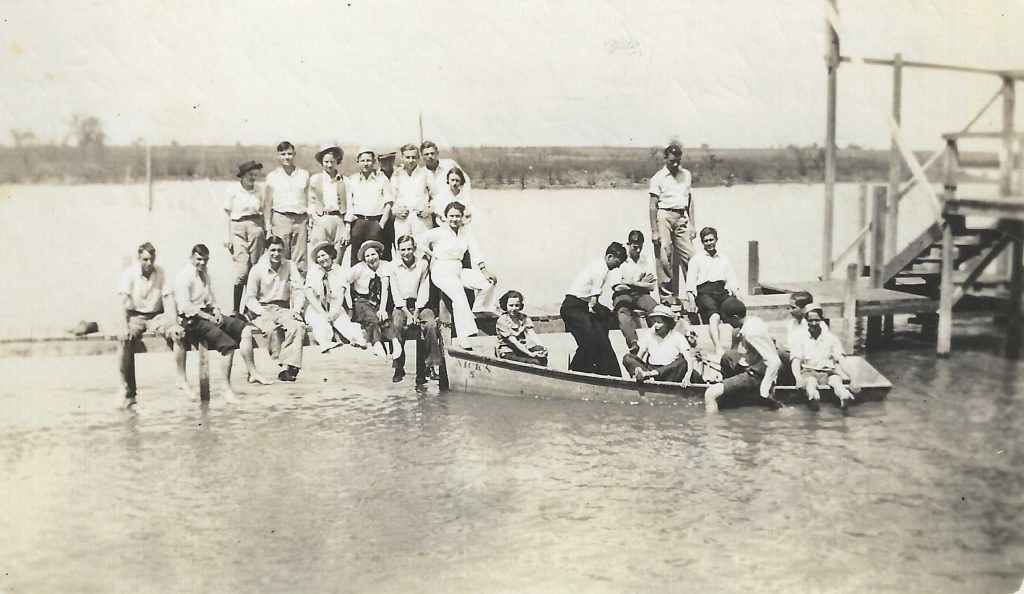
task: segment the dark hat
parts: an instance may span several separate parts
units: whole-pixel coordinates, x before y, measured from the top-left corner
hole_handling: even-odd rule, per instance
[[[323,242],[318,244],[312,249],[311,254],[312,259],[315,261],[320,251],[327,249],[333,250],[334,254],[331,259],[337,258],[337,250],[332,242]]]
[[[643,233],[638,230],[633,230],[628,233],[627,243],[633,244],[636,243],[643,244],[645,239]]]
[[[377,253],[383,254],[384,246],[381,242],[374,240],[370,240],[364,242],[360,247],[357,253],[357,258],[360,262],[364,261],[365,253],[367,249],[374,248],[379,252]]]
[[[332,145],[324,148],[315,154],[316,161],[322,165],[323,157],[329,153],[333,155],[336,161],[340,162],[344,156],[343,150],[339,147]]]
[[[250,171],[255,170],[262,170],[264,164],[251,160],[241,164],[238,168],[238,173],[236,174],[236,178],[240,178]]]
[[[746,307],[744,303],[735,297],[730,296],[723,301],[720,307],[721,314],[741,318],[746,316]]]

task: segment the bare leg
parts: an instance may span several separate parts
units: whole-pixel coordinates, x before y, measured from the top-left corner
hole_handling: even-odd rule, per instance
[[[252,326],[246,326],[242,331],[240,339],[240,350],[247,372],[247,382],[254,384],[269,385],[271,382],[263,378],[257,372],[254,361],[254,354],[255,340]]]
[[[705,394],[706,413],[717,413],[719,410],[717,400],[724,392],[724,384],[713,384],[706,389]]]
[[[811,377],[806,380],[805,389],[808,399],[808,405],[812,410],[817,411],[820,407],[820,394],[818,390],[818,384],[815,378]]]
[[[132,402],[126,402],[126,406],[131,406],[134,402],[136,395],[135,364],[134,358],[133,343],[130,339],[122,339],[119,346],[120,362],[121,388],[120,393],[122,398]]]
[[[721,319],[719,313],[713,313],[709,319],[709,330],[712,346],[716,356],[720,357],[724,352],[721,342],[720,328],[721,326]]]
[[[173,344],[173,351],[178,378],[178,382],[177,387],[178,391],[187,396],[191,400],[196,400],[198,395],[189,387],[186,374],[186,349],[182,340],[176,339]]]
[[[230,351],[221,357],[222,361],[221,367],[222,371],[222,391],[225,401],[232,404],[240,402],[239,401],[231,386],[230,379],[233,359],[234,351]]]
[[[828,380],[828,384],[832,387],[834,392],[839,399],[841,408],[845,408],[848,401],[853,399],[854,397],[850,390],[843,384],[842,378],[838,375],[831,375]]]

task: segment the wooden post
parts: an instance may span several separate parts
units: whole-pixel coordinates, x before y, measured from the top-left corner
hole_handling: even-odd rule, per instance
[[[153,211],[153,191],[152,168],[152,157],[150,144],[147,141],[146,148],[146,172],[147,194],[148,211]]]
[[[857,227],[858,231],[862,229],[867,225],[868,209],[868,185],[863,183],[859,185],[858,206],[858,223]],[[858,275],[862,275],[866,264],[866,235],[859,243],[857,249],[857,257]]]
[[[836,113],[838,69],[840,65],[840,51],[838,34],[831,24],[827,21],[828,41],[828,52],[826,65],[828,70],[825,151],[823,236],[822,251],[822,280],[827,280],[831,277],[832,261],[832,247],[834,208],[834,194],[836,178]],[[837,11],[837,0],[829,0],[833,9]]]
[[[952,315],[953,295],[954,285],[952,276],[953,272],[953,233],[950,224],[945,224],[943,230],[941,257],[941,270],[937,351],[937,355],[944,356],[949,355],[951,347]]]
[[[1022,294],[1024,294],[1024,238],[1024,221],[1013,221],[1010,227],[1010,231],[1013,235],[1010,266],[1010,290],[1008,304],[1006,338],[1004,348],[1005,355],[1009,358],[1018,359],[1021,353],[1022,333],[1022,325],[1024,318],[1024,310],[1022,310]]]
[[[874,189],[873,202],[872,226],[871,287],[880,289],[884,284],[886,217],[887,186],[877,184]]]
[[[419,138],[421,147],[424,141],[423,122],[423,116],[422,111],[419,114],[418,122],[419,132]]]
[[[861,268],[856,263],[852,263],[847,266],[846,278],[844,292],[843,316],[845,326],[843,332],[843,344],[844,348],[848,354],[853,354],[854,350],[856,334],[856,292],[857,283]]]
[[[886,240],[885,256],[887,260],[892,258],[897,254],[898,224],[898,209],[901,174],[901,155],[894,136],[891,141],[890,156],[889,187]],[[898,53],[894,56],[893,71],[893,94],[892,115],[898,125],[901,119],[902,54]]]
[[[1014,169],[1013,156],[1015,106],[1015,88],[1013,79],[1006,76],[1003,80],[1002,94],[1003,98],[1002,147],[1004,158],[1001,164],[1000,177],[1000,198],[1010,198],[1013,194],[1013,179]],[[1004,279],[1008,274],[1011,276],[1016,272],[1011,268],[1013,264],[1011,254],[1012,250],[1007,250],[997,261],[997,274]]]
[[[208,350],[205,345],[201,344],[198,348],[199,356],[199,377],[200,401],[210,401],[209,365],[209,357]]]
[[[760,294],[759,279],[759,245],[757,241],[748,241],[748,273],[747,280],[748,294],[753,295]]]

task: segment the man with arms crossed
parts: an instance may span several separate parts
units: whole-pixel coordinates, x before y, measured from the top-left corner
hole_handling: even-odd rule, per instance
[[[126,329],[120,343],[120,369],[122,384],[121,392],[127,408],[136,404],[137,392],[133,344],[140,339],[145,332],[155,332],[162,335],[175,349],[175,355],[185,356],[181,342],[184,330],[177,323],[174,316],[173,286],[166,281],[164,270],[155,264],[155,248],[147,241],[137,248],[138,262],[130,266],[122,273],[118,287],[126,323]],[[188,394],[183,365],[180,366],[179,385]]]
[[[655,253],[658,260],[661,299],[673,301],[678,297],[679,281],[685,277],[690,259],[694,252],[692,240],[696,235],[692,230],[694,212],[690,190],[692,177],[689,171],[680,167],[682,149],[673,143],[663,150],[665,166],[651,177],[649,193],[649,216]],[[678,274],[681,267],[682,275]]]
[[[253,326],[238,318],[224,315],[217,306],[211,288],[208,270],[209,250],[204,244],[197,244],[191,250],[191,265],[180,272],[175,278],[175,296],[181,324],[185,330],[183,345],[196,346],[202,344],[212,351],[217,350],[221,355],[221,370],[222,390],[225,400],[230,403],[239,402],[230,384],[233,354],[236,349],[241,349],[243,360],[247,369],[249,383],[268,384],[255,370],[253,347]],[[178,359],[179,377],[184,377],[185,356]],[[190,398],[195,395],[189,390]]]
[[[277,145],[278,157],[281,165],[266,175],[264,216],[267,233],[279,237],[283,240],[285,257],[292,260],[301,272],[305,272],[306,268],[308,205],[307,195],[310,178],[308,171],[297,167],[294,163],[296,153],[294,145],[286,140]]]
[[[268,239],[265,255],[251,270],[247,281],[245,307],[258,317],[252,322],[266,335],[272,356],[282,368],[277,378],[282,381],[295,381],[301,367],[302,351],[306,328],[301,314],[304,301],[303,279],[293,261],[283,259],[284,243],[281,238],[273,236]],[[277,334],[280,330],[283,334],[283,341]]]
[[[641,310],[649,314],[659,304],[651,295],[657,286],[654,265],[642,252],[644,237],[641,231],[633,230],[628,234],[627,245],[627,258],[612,276],[613,298],[613,306],[620,328],[629,350],[635,353],[638,346],[637,328],[640,324],[635,310]]]

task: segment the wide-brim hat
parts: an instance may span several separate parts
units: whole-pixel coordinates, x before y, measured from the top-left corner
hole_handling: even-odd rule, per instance
[[[236,174],[236,178],[240,178],[250,171],[255,170],[262,170],[264,164],[251,160],[238,166],[238,171]]]
[[[365,253],[367,249],[373,248],[377,249],[378,253],[383,254],[384,246],[381,242],[374,240],[370,240],[363,243],[360,247],[357,253],[357,259],[360,261],[364,261]]]
[[[320,251],[327,249],[335,249],[335,258],[337,254],[335,247],[333,243],[329,242],[323,242],[314,246],[311,252],[311,256],[315,263],[315,261]]]
[[[334,155],[335,159],[340,162],[342,159],[344,154],[342,148],[332,145],[324,148],[315,154],[315,158],[318,163],[322,164],[323,158],[326,154],[330,153]]]
[[[362,154],[366,153],[370,153],[374,158],[378,157],[375,151],[369,147],[363,146],[358,149],[356,153],[356,159],[358,159]]]
[[[646,314],[648,319],[660,317],[673,321],[675,321],[675,314],[667,305],[659,304],[654,307],[651,311]]]

